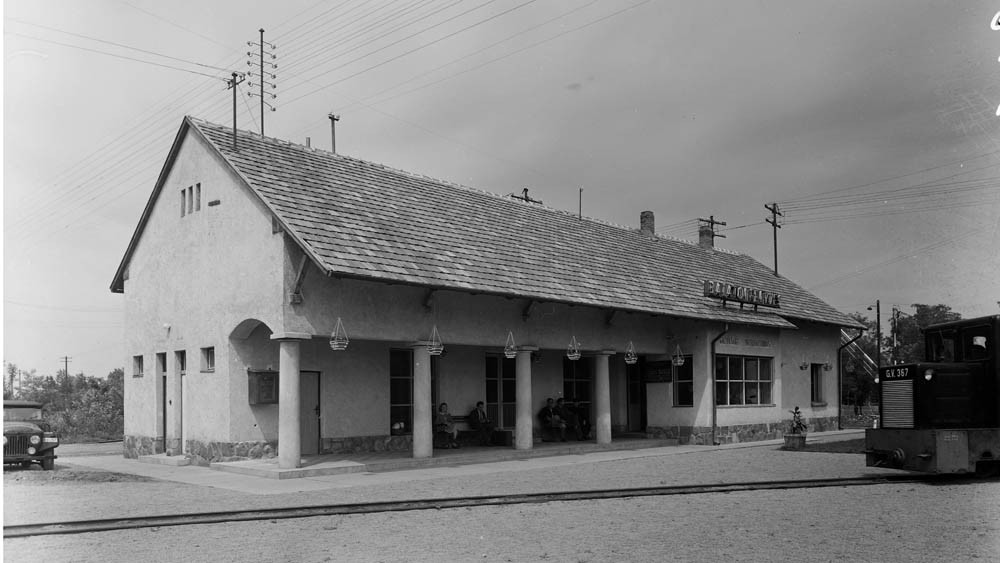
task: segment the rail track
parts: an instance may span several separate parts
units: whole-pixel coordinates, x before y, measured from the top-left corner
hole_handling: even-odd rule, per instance
[[[51,535],[75,534],[157,527],[193,525],[249,521],[423,510],[435,510],[470,507],[625,498],[655,496],[704,494],[767,490],[881,485],[885,484],[941,481],[942,477],[922,475],[889,475],[874,477],[770,481],[722,484],[683,485],[577,491],[458,497],[346,504],[176,514],[3,526],[4,539]]]

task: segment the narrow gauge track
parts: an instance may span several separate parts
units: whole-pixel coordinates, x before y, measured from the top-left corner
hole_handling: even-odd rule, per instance
[[[626,498],[650,496],[683,495],[766,490],[878,485],[883,484],[941,481],[939,477],[923,475],[887,475],[875,477],[772,481],[720,484],[645,487],[635,488],[459,497],[315,506],[259,509],[73,521],[4,526],[2,535],[5,539],[49,535],[74,534],[144,528],[221,523],[226,522],[266,520],[342,515],[504,505]]]

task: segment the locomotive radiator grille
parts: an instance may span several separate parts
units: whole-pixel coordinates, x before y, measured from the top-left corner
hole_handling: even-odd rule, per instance
[[[913,380],[883,381],[882,388],[882,412],[883,418],[880,425],[884,428],[914,428],[913,391]]]

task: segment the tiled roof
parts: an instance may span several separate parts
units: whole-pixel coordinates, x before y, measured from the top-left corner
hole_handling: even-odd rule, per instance
[[[598,307],[610,309],[765,326],[792,326],[786,319],[799,319],[845,326],[859,326],[853,320],[747,255],[702,248],[695,244],[663,237],[650,237],[639,232],[546,207],[400,171],[388,167],[241,131],[234,151],[231,128],[188,118],[188,122],[212,144],[272,209],[290,232],[331,274]],[[702,296],[704,280],[724,281],[780,293],[781,309],[722,307],[719,300]]]

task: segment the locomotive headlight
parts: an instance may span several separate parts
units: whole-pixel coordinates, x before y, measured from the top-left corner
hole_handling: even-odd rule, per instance
[[[29,439],[30,444],[35,445],[39,444],[41,441],[41,437],[37,435],[32,435]]]
[[[924,376],[924,377],[926,381],[930,381],[932,378],[934,374],[934,369],[930,368],[925,371]]]

